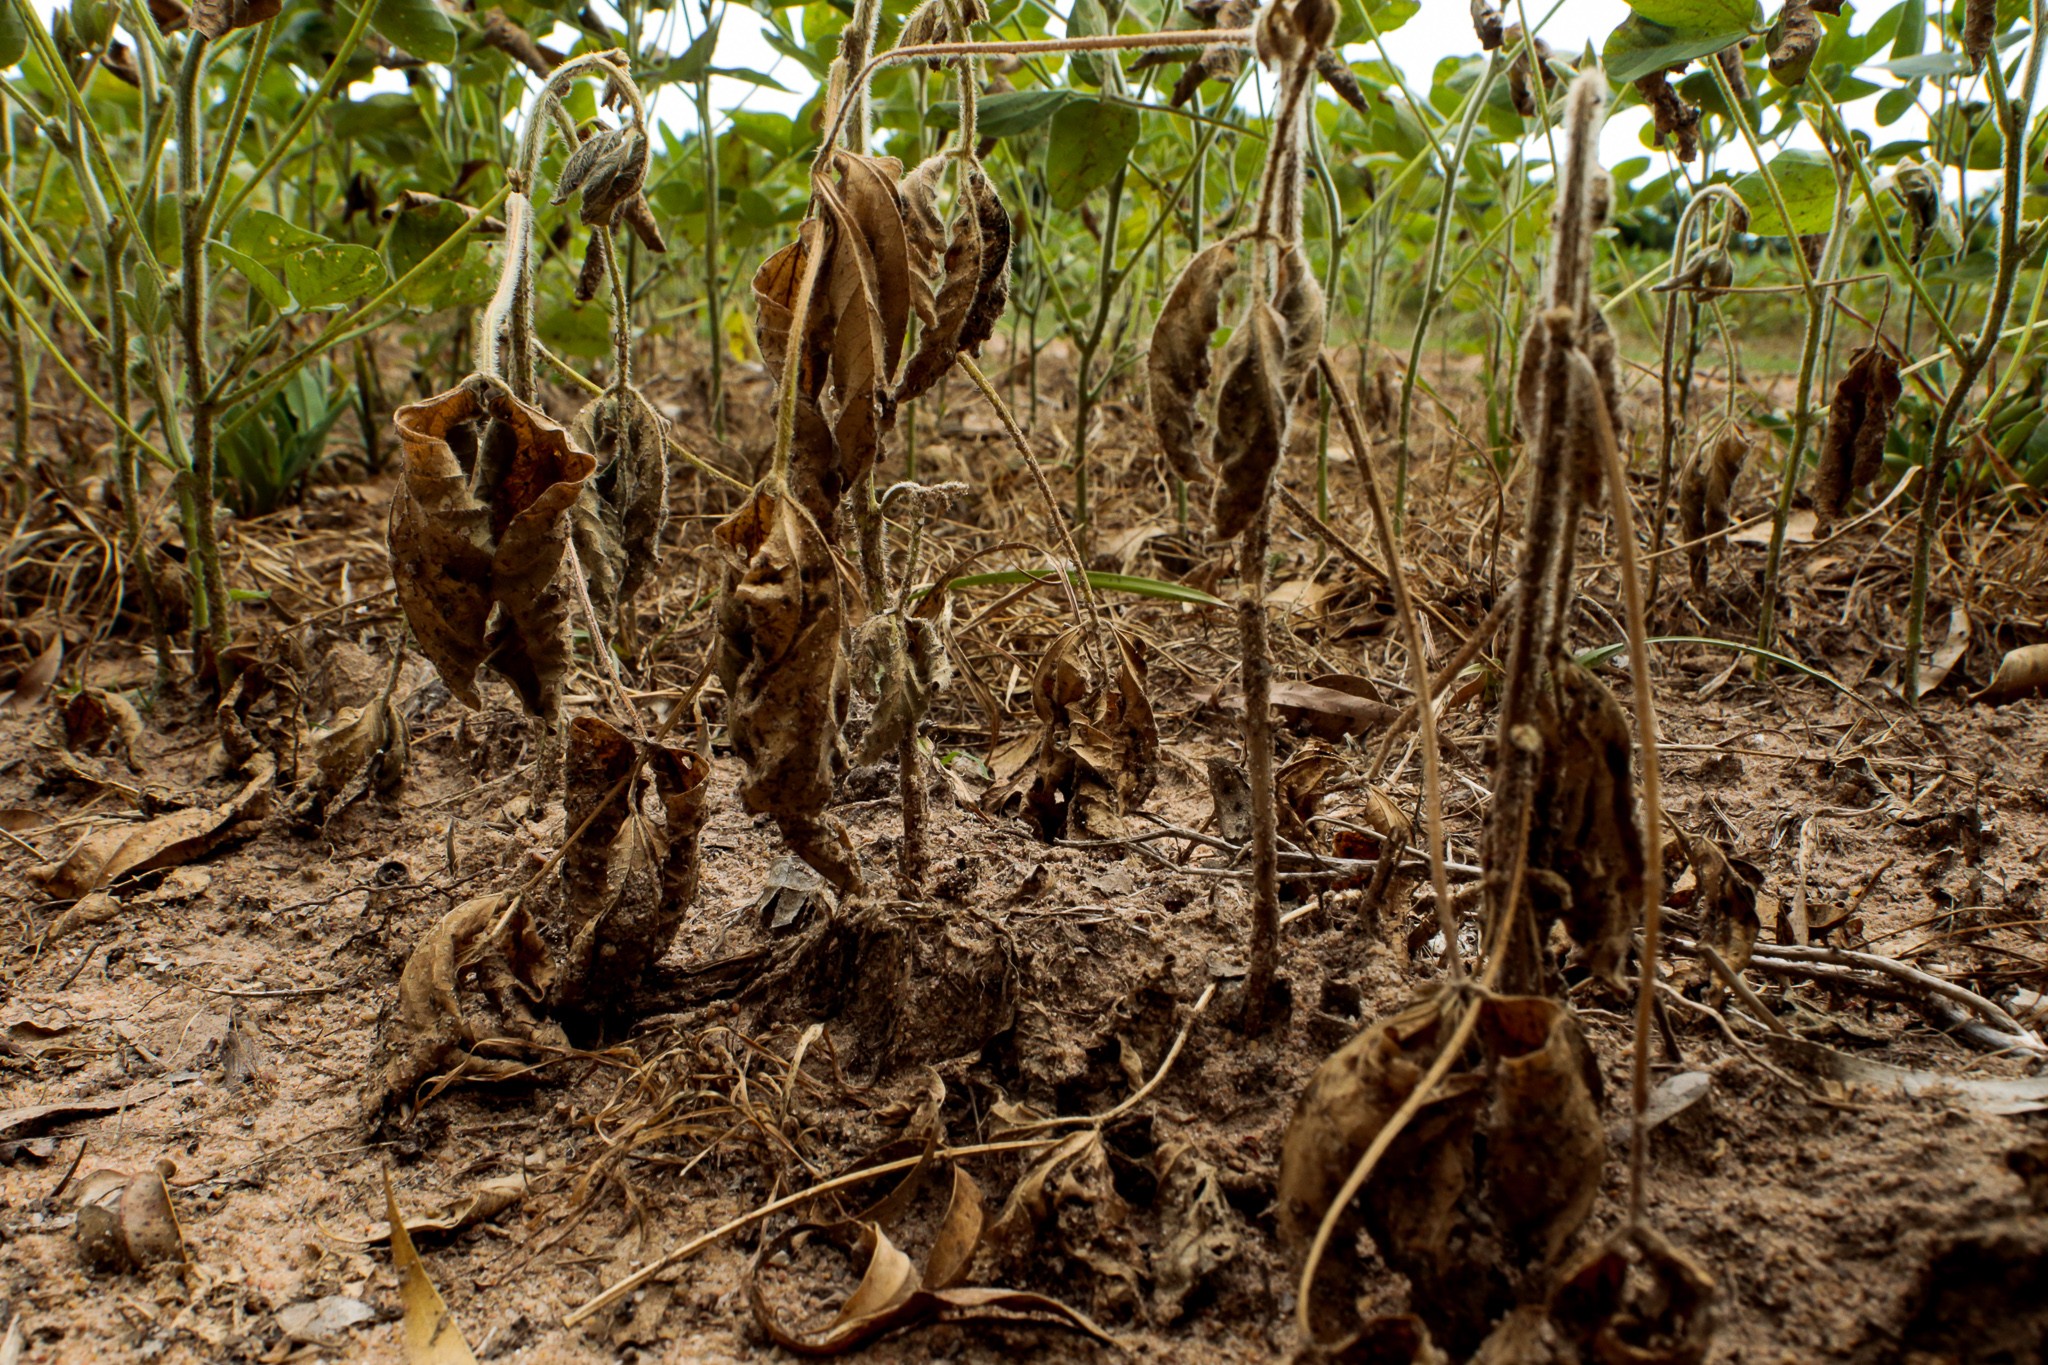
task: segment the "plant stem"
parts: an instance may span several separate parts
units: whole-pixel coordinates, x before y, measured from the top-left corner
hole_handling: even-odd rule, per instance
[[[1272,719],[1270,705],[1272,667],[1264,602],[1271,505],[1264,502],[1243,534],[1240,549],[1240,594],[1237,610],[1244,704],[1245,759],[1251,806],[1252,920],[1244,1019],[1245,1032],[1253,1037],[1265,1031],[1277,970],[1279,911],[1278,907],[1277,840]]]
[[[194,616],[195,647],[203,631],[215,654],[216,666],[224,668],[232,628],[218,541],[215,421],[207,346],[209,276],[203,180],[203,130],[197,106],[209,41],[195,31],[188,39],[179,76],[176,107],[181,234],[180,332],[188,402],[189,444],[192,460],[188,478],[193,521],[196,588]],[[228,130],[220,156],[232,156],[234,129]]]

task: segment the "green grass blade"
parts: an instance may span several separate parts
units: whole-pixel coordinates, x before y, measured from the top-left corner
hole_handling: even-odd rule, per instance
[[[1208,607],[1224,607],[1229,605],[1206,592],[1184,585],[1141,576],[1090,570],[1086,576],[1089,585],[1099,591],[1126,593],[1162,601]],[[1019,570],[1006,570],[967,575],[952,579],[945,585],[947,591],[988,586],[1020,586],[1032,583],[1053,581],[1053,573]]]
[[[1825,683],[1857,703],[1876,711],[1875,706],[1832,675],[1792,657],[1748,643],[1697,636],[1648,637],[1646,645],[1687,644],[1717,647],[1753,656],[1780,665]],[[1626,642],[1617,642],[1585,650],[1574,656],[1576,662],[1590,669],[1597,669],[1627,650]]]

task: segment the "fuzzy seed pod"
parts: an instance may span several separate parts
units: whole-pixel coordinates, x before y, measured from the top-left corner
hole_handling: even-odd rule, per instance
[[[1962,45],[1965,55],[1969,57],[1973,70],[1981,69],[1983,61],[1991,52],[1997,24],[1997,0],[1966,0],[1962,32]]]
[[[1492,51],[1502,47],[1504,40],[1504,22],[1502,12],[1487,0],[1470,0],[1470,13],[1475,32],[1483,50]]]

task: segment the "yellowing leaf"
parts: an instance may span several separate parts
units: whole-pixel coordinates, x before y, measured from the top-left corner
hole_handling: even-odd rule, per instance
[[[400,1295],[403,1308],[402,1333],[408,1365],[474,1365],[476,1360],[440,1294],[431,1281],[415,1249],[399,1209],[387,1170],[384,1177],[393,1261],[401,1276]]]

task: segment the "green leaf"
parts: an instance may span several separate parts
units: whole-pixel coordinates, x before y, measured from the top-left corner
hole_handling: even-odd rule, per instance
[[[209,245],[215,256],[232,267],[245,278],[257,294],[279,313],[293,312],[293,301],[290,293],[271,270],[235,248],[214,240]]]
[[[1066,30],[1070,37],[1101,36],[1110,31],[1107,19],[1099,0],[1072,0]],[[1077,84],[1098,87],[1105,83],[1108,75],[1106,65],[1116,59],[1113,54],[1098,54],[1076,53],[1070,60],[1071,78]]]
[[[238,218],[230,234],[230,244],[233,249],[264,265],[281,265],[286,257],[300,250],[329,243],[329,239],[320,234],[301,227],[273,212],[258,209],[248,211]]]
[[[451,306],[478,304],[488,299],[494,284],[493,252],[472,236],[459,255],[426,272],[401,290],[400,298],[409,307],[430,311]],[[386,240],[386,256],[392,279],[403,278],[462,226],[467,216],[453,203],[440,202],[403,211],[394,219]]]
[[[977,106],[977,133],[983,137],[1009,137],[1032,131],[1050,120],[1060,109],[1081,96],[1070,89],[1038,89],[1004,92],[984,97]],[[958,126],[959,104],[947,101],[933,104],[926,113],[926,126],[938,130],[951,130]]]
[[[287,288],[302,307],[311,310],[337,306],[388,282],[382,258],[369,247],[351,244],[327,243],[288,254],[282,261]]]
[[[1184,585],[1140,576],[1090,570],[1086,576],[1089,585],[1099,591],[1122,592],[1164,601],[1209,607],[1227,607],[1227,603],[1201,590]],[[1020,586],[1036,582],[1052,582],[1054,577],[1052,573],[1011,570],[967,575],[950,580],[943,588],[949,592],[984,586]],[[1069,570],[1069,579],[1079,577]]]
[[[1762,18],[1756,0],[1631,0],[1632,14],[1610,34],[1602,50],[1602,62],[1609,80],[1618,84],[1629,83],[1658,70],[1681,65],[1716,52],[1748,36]]]
[[[1421,11],[1420,0],[1369,0],[1365,8],[1378,32],[1384,35],[1402,27]]]
[[[1052,117],[1045,169],[1049,201],[1056,210],[1070,210],[1079,206],[1093,191],[1109,183],[1126,163],[1140,136],[1140,113],[1130,106],[1093,99],[1077,99],[1062,106]]]
[[[719,31],[719,24],[715,22],[698,36],[682,54],[669,63],[664,75],[667,80],[693,84],[705,78],[709,71],[711,60],[715,52]]]
[[[432,63],[445,64],[453,62],[457,49],[457,36],[453,23],[434,0],[378,0],[370,22],[378,34],[408,54]]]
[[[1901,80],[1921,78],[1937,78],[1968,73],[1971,69],[1968,60],[1959,53],[1951,51],[1930,52],[1871,64]]]
[[[1367,12],[1362,0],[1339,0],[1337,24],[1331,40],[1332,46],[1339,48],[1352,43],[1365,41],[1368,33]]]
[[[1828,684],[1858,704],[1875,711],[1873,704],[1830,674],[1792,657],[1747,643],[1696,636],[1647,637],[1644,645],[1683,644],[1720,648],[1750,655],[1788,668]],[[1627,650],[1627,641],[1584,650],[1575,656],[1575,661],[1588,669],[1598,669]]]
[[[1780,217],[1768,186],[1760,173],[1752,172],[1738,179],[1733,187],[1751,213],[1751,231],[1759,235],[1780,237],[1826,232],[1832,226],[1836,185],[1835,173],[1825,154],[1797,149],[1781,152],[1768,163],[1785,200],[1792,221],[1789,235]]]
[[[1876,109],[1876,122],[1879,127],[1888,127],[1897,122],[1913,108],[1919,93],[1919,83],[1915,83],[1885,92],[1879,99]]]
[[[782,92],[789,93],[789,88],[765,73],[748,68],[710,67],[708,72],[711,75]]]
[[[0,6],[0,69],[15,66],[22,58],[28,45],[28,31],[18,11],[11,2]]]
[[[1923,52],[1927,24],[1924,0],[1904,0],[1898,8],[1900,16],[1891,51],[1892,59],[1898,59],[1913,56]]]
[[[131,318],[143,333],[152,337],[161,336],[167,332],[173,320],[169,308],[153,273],[147,270],[137,271],[133,292],[122,292],[121,298]]]

